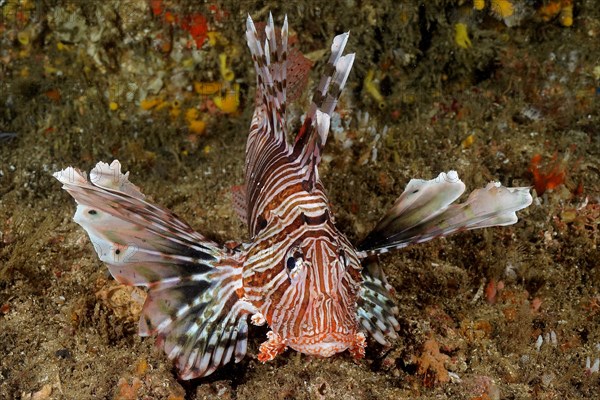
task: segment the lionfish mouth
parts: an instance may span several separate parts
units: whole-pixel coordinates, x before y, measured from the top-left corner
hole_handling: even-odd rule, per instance
[[[329,357],[344,351],[352,346],[355,341],[355,335],[350,334],[334,333],[329,332],[311,336],[303,336],[295,338],[290,338],[285,341],[287,345],[297,351],[307,354],[322,357]]]

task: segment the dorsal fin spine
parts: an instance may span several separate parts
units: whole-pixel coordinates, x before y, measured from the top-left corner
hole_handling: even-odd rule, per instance
[[[286,17],[281,35],[281,42],[278,46],[272,14],[270,14],[268,22],[265,28],[266,39],[263,46],[260,41],[254,23],[249,15],[247,19],[246,37],[253,59],[257,76],[257,89],[259,101],[265,108],[270,127],[277,141],[285,141],[286,123],[285,114],[286,104],[286,78],[287,36],[288,30]]]

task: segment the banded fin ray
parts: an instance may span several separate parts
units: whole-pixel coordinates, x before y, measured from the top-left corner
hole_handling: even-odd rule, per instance
[[[349,37],[349,31],[335,37],[331,47],[331,54],[326,66],[325,71],[314,93],[312,101],[304,122],[295,140],[293,152],[293,156],[300,159],[301,164],[307,167],[307,181],[310,191],[319,178],[317,168],[320,162],[322,150],[327,140],[331,117],[351,70],[355,57],[354,53],[342,55]]]
[[[256,227],[258,199],[263,191],[263,185],[275,165],[282,165],[288,162],[288,158],[291,148],[286,139],[286,122],[285,118],[286,108],[288,49],[288,36],[287,16],[281,31],[281,40],[277,43],[277,35],[271,15],[265,30],[266,40],[262,43],[252,18],[248,15],[246,23],[246,37],[248,46],[252,55],[257,78],[256,103],[246,147],[245,177],[246,181],[245,202],[246,220],[250,236],[254,237],[259,229]],[[241,211],[242,207],[236,210]]]
[[[455,170],[447,173],[442,173],[436,178],[428,181],[416,179],[411,180],[403,193],[375,227],[358,246],[358,250],[371,254],[384,253],[392,249],[399,249],[413,243],[421,243],[437,237],[445,236],[460,230],[468,230],[494,226],[510,225],[517,222],[516,212],[530,205],[532,200],[529,187],[505,187],[497,182],[491,182],[484,188],[473,191],[464,203],[452,204],[466,189]]]
[[[389,345],[386,336],[392,339],[398,338],[396,332],[401,328],[396,317],[398,313],[398,309],[391,297],[392,286],[388,284],[384,274],[377,260],[367,258],[362,261],[363,268],[361,272],[363,280],[357,301],[357,319],[361,327],[378,342],[383,345]]]
[[[70,167],[53,175],[78,203],[74,220],[86,230],[100,259],[106,263],[116,280],[125,284],[150,287],[143,307],[138,332],[143,336],[157,334],[157,345],[163,348],[169,358],[175,360],[181,379],[190,379],[207,375],[233,358],[238,362],[247,352],[247,316],[257,311],[252,305],[239,298],[237,292],[242,286],[242,266],[236,255],[227,251],[194,230],[170,211],[146,202],[140,190],[128,181],[128,174],[121,174],[121,164],[116,159],[112,164],[98,163],[91,173],[89,182],[85,173]]]
[[[246,26],[246,35],[247,43],[251,53],[257,76],[257,91],[258,103],[263,107],[257,107],[254,114],[261,113],[268,125],[266,132],[273,135],[274,139],[278,144],[287,146],[285,139],[286,131],[286,100],[287,46],[288,24],[286,15],[281,33],[280,43],[278,47],[272,14],[270,12],[268,23],[265,29],[267,38],[262,46],[260,39],[252,18],[248,14]],[[253,120],[257,119],[256,114]]]
[[[288,39],[288,25],[287,14],[284,18],[284,22],[280,34],[280,43],[278,47],[277,42],[277,38],[272,13],[269,13],[268,22],[265,31],[267,38],[265,42],[265,48],[269,50],[264,53],[269,55],[268,64],[272,76],[274,93],[280,106],[275,111],[280,115],[285,129],[286,113],[286,103],[287,67],[288,49],[287,45]]]

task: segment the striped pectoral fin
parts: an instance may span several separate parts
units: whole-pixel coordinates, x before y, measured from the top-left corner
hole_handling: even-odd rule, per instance
[[[460,230],[468,230],[486,227],[510,225],[517,222],[516,212],[530,205],[532,200],[529,187],[505,187],[496,182],[491,182],[484,188],[473,191],[464,203],[453,204],[466,188],[454,170],[447,173],[441,173],[437,178],[427,181],[414,179],[410,181],[405,190],[385,216],[358,246],[360,250],[371,254],[384,253],[390,250],[404,247],[412,243],[424,242],[440,236],[445,236]]]
[[[191,280],[170,282],[151,289],[143,309],[139,327],[140,335],[145,336],[157,334],[157,345],[163,348],[169,359],[174,360],[178,370],[180,378],[184,380],[207,376],[232,359],[238,362],[245,356],[247,349],[248,315],[256,311],[251,304],[238,298],[234,289],[241,285],[240,271],[221,271],[217,270]]]
[[[147,286],[169,279],[206,272],[219,258],[223,251],[218,245],[195,231],[187,224],[170,211],[145,201],[142,193],[127,178],[127,174],[121,174],[119,161],[115,161],[110,165],[99,162],[90,175],[91,181],[87,181],[86,174],[71,167],[53,174],[78,203],[74,220],[86,230],[100,259],[108,264],[111,272],[116,279],[122,283]]]
[[[362,271],[363,281],[359,294],[357,302],[357,319],[361,327],[365,331],[378,342],[383,345],[389,345],[386,336],[393,339],[397,337],[396,331],[400,328],[399,323],[395,316],[398,314],[398,309],[391,297],[392,287],[388,284],[384,274],[376,259],[369,257],[362,261],[363,267]]]
[[[120,171],[120,164],[116,161],[111,164],[99,163],[90,175],[91,181],[87,180],[85,174],[71,167],[53,174],[78,203],[75,219],[87,232],[101,260],[107,264],[112,275],[121,283],[149,287],[148,296],[144,305],[140,325],[140,335],[156,334],[170,359],[175,359],[183,379],[206,376],[235,356],[237,362],[246,354],[247,315],[255,311],[251,305],[238,298],[236,291],[242,286],[241,267],[232,254],[193,230],[190,226],[167,210],[144,201],[142,193]]]

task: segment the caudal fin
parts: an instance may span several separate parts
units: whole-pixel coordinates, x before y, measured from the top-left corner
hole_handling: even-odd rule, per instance
[[[465,191],[465,185],[458,177],[456,170],[446,173],[442,173],[436,178],[428,181],[416,179],[411,180],[402,194],[377,225],[358,246],[359,250],[372,254],[384,253],[392,249],[398,249],[413,243],[425,242],[434,238],[448,235],[456,231],[514,224],[517,220],[516,211],[523,209],[533,203],[529,187],[506,188],[497,182],[491,182],[484,188],[473,191],[464,203],[452,204]]]
[[[239,299],[236,290],[241,289],[241,266],[233,255],[195,231],[170,211],[147,202],[139,189],[128,180],[128,174],[121,174],[121,164],[115,160],[112,164],[98,163],[91,173],[89,182],[85,173],[71,167],[53,174],[78,203],[74,220],[85,229],[100,259],[107,264],[111,274],[121,283],[149,288],[139,325],[139,333],[143,336],[158,334],[157,343],[176,364],[182,379],[190,379],[208,375],[234,357],[237,363],[246,354],[247,338],[247,315],[256,311],[250,304]]]

